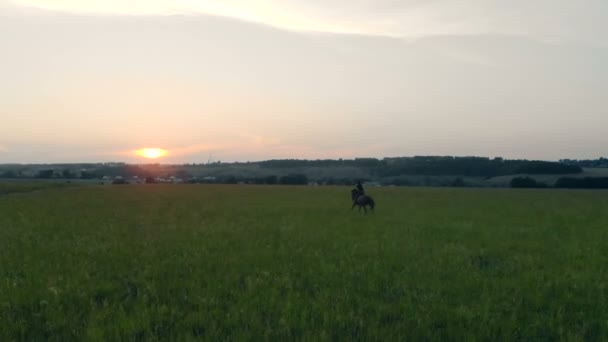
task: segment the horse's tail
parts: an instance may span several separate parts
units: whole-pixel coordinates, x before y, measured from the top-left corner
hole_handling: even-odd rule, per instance
[[[375,202],[373,198],[369,197],[370,206],[373,211],[375,208]]]

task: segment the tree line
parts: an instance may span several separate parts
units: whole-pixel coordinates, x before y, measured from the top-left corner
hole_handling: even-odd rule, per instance
[[[582,178],[566,177],[561,177],[555,182],[554,186],[555,188],[570,189],[608,189],[608,177],[586,177]],[[539,182],[535,179],[531,177],[517,177],[512,179],[510,185],[514,188],[548,188],[549,186],[543,182]]]
[[[351,185],[359,181],[374,181],[381,185],[428,186],[471,186],[479,183],[470,179],[475,178],[479,179],[518,174],[535,175],[545,174],[554,175],[571,175],[581,173],[584,166],[608,164],[608,159],[602,158],[595,161],[562,160],[558,162],[527,160],[511,160],[500,158],[436,156],[415,156],[416,157],[336,159],[310,160],[294,159],[286,159],[252,162],[170,165],[155,164],[135,165],[120,163],[33,165],[0,165],[0,178],[80,179],[112,179],[116,177],[166,180],[170,178],[185,182],[215,183],[282,184],[307,184],[312,182],[328,185]],[[526,187],[526,181],[520,185],[517,180],[514,185],[518,187]]]
[[[493,177],[514,174],[574,174],[582,172],[582,166],[560,162],[539,161],[531,160],[509,160],[501,158],[473,157],[459,157],[417,156],[413,157],[383,158],[385,159],[363,158],[348,160],[271,160],[258,163],[260,167],[271,169],[321,167],[342,167],[346,166],[367,169],[375,176],[386,177],[405,175],[426,175],[433,176],[458,175],[472,177]]]

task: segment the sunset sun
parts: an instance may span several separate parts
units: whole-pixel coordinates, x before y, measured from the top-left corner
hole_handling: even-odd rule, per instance
[[[158,148],[142,148],[144,149],[137,150],[136,153],[139,156],[149,159],[157,159],[165,156],[169,153],[166,150]]]

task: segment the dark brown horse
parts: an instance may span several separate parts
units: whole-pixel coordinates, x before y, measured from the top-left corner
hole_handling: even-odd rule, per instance
[[[371,196],[366,195],[362,192],[357,189],[353,189],[351,192],[351,196],[353,203],[351,210],[353,210],[358,205],[359,209],[360,212],[362,208],[367,214],[367,207],[369,206],[373,213],[375,206],[375,202]]]

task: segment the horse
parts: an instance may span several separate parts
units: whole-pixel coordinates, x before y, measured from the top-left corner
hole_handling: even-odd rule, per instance
[[[366,195],[362,192],[357,189],[353,189],[351,192],[351,196],[353,203],[351,210],[353,210],[357,205],[359,208],[359,212],[363,208],[366,214],[367,212],[367,207],[368,205],[373,213],[375,206],[375,202],[371,196]]]

